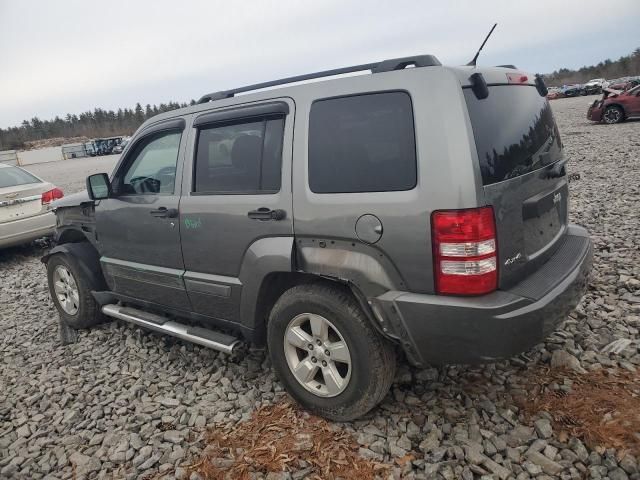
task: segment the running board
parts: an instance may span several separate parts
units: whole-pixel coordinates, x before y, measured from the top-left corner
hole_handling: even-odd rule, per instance
[[[172,321],[165,317],[130,307],[125,307],[115,304],[110,304],[102,306],[102,311],[105,315],[172,336],[225,353],[231,354],[240,342],[237,338],[215,331],[199,327],[195,327]]]

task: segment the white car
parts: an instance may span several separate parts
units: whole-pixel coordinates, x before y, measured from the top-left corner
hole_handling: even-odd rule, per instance
[[[52,235],[56,224],[55,216],[50,210],[50,202],[63,197],[63,191],[53,185],[18,167],[0,163],[0,248],[26,243],[41,237]]]
[[[605,79],[603,78],[596,79],[592,79],[587,82],[584,86],[584,90],[586,94],[594,94],[601,93]]]

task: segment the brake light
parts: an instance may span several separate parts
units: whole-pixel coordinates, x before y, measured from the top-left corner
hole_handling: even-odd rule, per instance
[[[528,80],[527,76],[520,73],[508,73],[506,74],[508,81],[508,83],[513,84],[526,84]]]
[[[63,198],[64,195],[62,190],[58,188],[54,188],[54,189],[44,192],[41,197],[41,202],[43,205],[48,204],[55,200],[62,198]]]
[[[431,217],[433,251],[436,293],[441,294],[468,295],[482,295],[496,290],[498,280],[496,229],[493,208],[489,206],[473,209],[434,211]]]

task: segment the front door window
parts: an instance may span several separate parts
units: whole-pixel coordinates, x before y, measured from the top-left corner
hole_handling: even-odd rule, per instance
[[[181,136],[181,132],[171,131],[165,131],[151,135],[140,142],[130,156],[122,175],[116,181],[115,191],[121,195],[160,194],[173,194],[175,187],[177,159]]]

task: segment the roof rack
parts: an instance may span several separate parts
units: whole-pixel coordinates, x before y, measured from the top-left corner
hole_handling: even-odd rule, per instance
[[[197,103],[205,103],[211,101],[234,97],[235,94],[303,81],[319,78],[327,77],[356,72],[369,70],[373,73],[380,73],[403,69],[409,66],[419,67],[440,66],[441,64],[435,56],[430,55],[415,56],[385,60],[381,62],[357,65],[290,77],[246,86],[233,89],[215,92],[205,95],[199,99]]]

